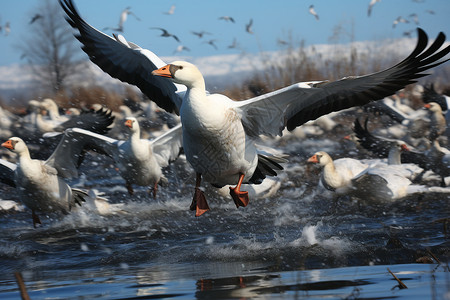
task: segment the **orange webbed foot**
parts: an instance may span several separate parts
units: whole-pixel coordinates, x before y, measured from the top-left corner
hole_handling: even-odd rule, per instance
[[[200,216],[206,212],[210,209],[203,192],[201,189],[196,187],[195,190],[193,200],[190,206],[190,210],[195,210],[196,212],[195,216],[197,217]]]
[[[248,205],[249,201],[248,192],[246,191],[240,191],[237,186],[234,188],[230,187],[230,194],[233,199],[235,203],[237,208],[241,207],[239,206],[245,207]]]

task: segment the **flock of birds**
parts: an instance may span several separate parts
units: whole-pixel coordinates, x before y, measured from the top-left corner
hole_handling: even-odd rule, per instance
[[[9,21],[8,20],[5,24],[1,24],[0,22],[0,34],[4,33],[4,36],[8,36],[10,34],[11,30],[11,26]],[[1,22],[1,18],[0,20]]]
[[[137,86],[153,102],[168,113],[180,117],[180,122],[153,140],[142,139],[140,128],[141,121],[134,117],[128,117],[121,120],[129,135],[127,139],[114,138],[105,135],[113,122],[111,113],[100,109],[87,111],[74,119],[75,125],[62,126],[62,122],[44,135],[48,138],[59,140],[57,147],[46,160],[32,159],[26,141],[20,137],[11,137],[1,145],[17,155],[17,164],[2,160],[0,172],[2,182],[16,187],[23,204],[32,210],[33,225],[40,223],[38,213],[51,211],[65,213],[91,202],[98,208],[107,206],[110,211],[116,211],[121,208],[108,203],[104,198],[80,189],[71,188],[63,179],[79,176],[77,171],[87,151],[94,151],[112,158],[131,195],[134,185],[149,186],[156,198],[158,185],[165,185],[167,181],[162,169],[183,154],[197,177],[190,207],[198,217],[210,209],[202,185],[204,181],[217,188],[228,186],[228,194],[238,208],[248,206],[250,198],[248,192],[244,188],[244,184],[259,185],[269,176],[277,176],[287,161],[285,156],[262,149],[257,145],[261,135],[270,137],[281,136],[286,130],[291,131],[302,125],[332,112],[373,103],[374,109],[386,109],[387,105],[376,105],[376,101],[392,95],[417,79],[426,75],[424,71],[450,60],[445,58],[450,51],[450,45],[441,49],[445,41],[445,35],[441,32],[429,47],[426,32],[418,28],[418,39],[416,47],[408,57],[392,67],[370,75],[346,77],[334,82],[324,81],[300,82],[272,92],[242,101],[235,101],[221,94],[211,94],[206,90],[203,76],[195,65],[184,61],[177,61],[167,64],[152,52],[126,40],[122,35],[108,36],[85,22],[71,0],[59,0],[68,22],[76,31],[75,35],[82,45],[83,50],[95,64],[113,77]],[[358,167],[345,163],[345,170],[341,170],[337,161],[333,162],[325,152],[318,152],[308,160],[312,163],[317,163],[324,167],[321,182],[325,188],[336,192],[348,188],[354,192],[363,188],[368,188],[370,181],[386,182],[386,196],[394,192],[387,190],[393,179],[371,179],[381,163],[360,162]],[[399,163],[399,155],[410,147],[398,142],[393,142],[388,151],[389,160],[382,166],[388,168]],[[432,146],[437,147],[441,135],[440,122],[430,117],[430,137]],[[372,145],[375,138],[366,128],[359,126],[358,139]],[[36,128],[38,119],[43,120],[40,111],[45,110],[51,114],[51,101],[45,100],[38,104],[40,110],[35,112]],[[415,123],[410,115],[404,115],[404,121]],[[430,103],[429,111],[434,111],[435,103]],[[388,142],[379,142],[387,147]],[[398,174],[390,171],[391,176]]]
[[[104,27],[103,31],[111,31],[123,33],[125,31],[124,27],[129,15],[132,15],[136,20],[140,21],[141,19],[132,11],[130,5],[121,11],[117,25],[118,26],[112,26]],[[170,33],[167,29],[158,27],[149,27],[153,30],[158,30],[161,32],[160,37],[171,37],[179,44],[172,53],[175,54],[192,50],[187,46],[182,44],[181,40],[176,34]],[[406,24],[412,22],[415,26],[419,26],[419,17],[417,13],[412,13],[406,17],[398,16],[392,23],[392,27],[396,28],[398,24],[402,23]],[[9,21],[2,25],[0,23],[0,34],[3,30],[5,36],[9,36],[11,29],[10,23]],[[202,44],[206,44],[218,51],[217,40],[215,39],[209,39],[202,42]],[[368,17],[370,17],[375,5],[382,0],[370,0],[367,12]],[[245,31],[250,34],[254,34],[253,27],[253,19],[250,19],[245,25]],[[309,5],[308,12],[318,21],[320,20],[319,15],[316,11],[314,5]],[[212,33],[205,31],[191,31],[191,33],[197,36],[201,39],[205,36],[212,35]],[[44,18],[44,16],[40,14],[36,14],[29,20],[29,26]],[[239,44],[236,38],[233,38],[232,42],[226,47],[229,49],[236,49],[240,48]],[[222,20],[228,23],[236,23],[235,19],[231,16],[222,16],[217,19]],[[172,5],[168,11],[162,13],[168,15],[173,15],[176,9],[176,5]],[[414,31],[414,29],[403,31],[404,36],[410,37]],[[278,38],[277,44],[282,45],[289,45],[287,41]],[[433,15],[436,13],[432,10],[428,9],[425,13]],[[411,0],[414,2],[424,2],[419,0]]]

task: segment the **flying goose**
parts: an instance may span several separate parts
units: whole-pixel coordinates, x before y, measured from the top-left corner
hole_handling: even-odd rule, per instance
[[[223,95],[216,94],[211,95],[206,92],[203,76],[195,66],[186,62],[178,61],[156,68],[162,61],[154,54],[137,46],[121,37],[114,39],[100,32],[85,22],[79,15],[71,0],[59,0],[66,13],[68,22],[80,32],[76,35],[83,45],[82,49],[90,56],[91,60],[112,76],[136,85],[151,99],[169,112],[179,112],[182,120],[183,146],[188,160],[197,174],[196,187],[192,206],[198,216],[209,208],[199,187],[203,178],[215,185],[238,184],[230,192],[237,206],[245,206],[249,202],[245,192],[240,190],[241,184],[247,182],[258,183],[267,175],[276,175],[276,170],[281,170],[283,159],[259,153],[253,142],[260,135],[281,135],[284,128],[292,130],[308,121],[313,120],[328,113],[368,103],[388,96],[425,75],[421,72],[447,61],[438,61],[450,52],[450,47],[439,50],[445,41],[445,35],[441,32],[427,50],[428,38],[425,32],[419,28],[417,46],[409,56],[391,68],[369,75],[348,77],[332,82],[320,82],[298,83],[245,101],[234,101]],[[188,89],[181,92],[176,84],[185,85]]]
[[[61,212],[67,214],[76,204],[80,205],[88,195],[87,192],[78,189],[72,188],[58,175],[58,171],[51,164],[46,161],[37,160],[31,158],[28,148],[23,140],[17,137],[13,137],[0,145],[19,155],[17,165],[2,160],[0,161],[1,169],[2,182],[6,183],[17,188],[19,196],[24,205],[32,211],[33,226],[36,227],[36,224],[42,224],[36,212]]]
[[[141,139],[139,124],[136,118],[130,117],[123,122],[130,133],[128,140],[118,140],[78,128],[74,128],[66,130],[60,144],[64,151],[59,151],[57,155],[52,156],[49,160],[54,160],[61,163],[65,161],[63,173],[63,177],[77,177],[78,159],[82,155],[84,150],[93,150],[111,157],[114,161],[120,174],[125,180],[125,184],[129,194],[133,194],[133,190],[132,185],[149,186],[153,189],[153,196],[156,197],[158,185],[166,185],[168,181],[162,172],[162,168],[168,166],[170,162],[175,160],[180,153],[182,144],[181,133],[181,124],[174,127],[163,134],[152,140]]]

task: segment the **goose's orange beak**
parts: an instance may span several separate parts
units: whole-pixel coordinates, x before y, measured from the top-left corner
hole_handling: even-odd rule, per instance
[[[402,144],[401,146],[401,150],[404,151],[410,151],[410,150],[407,146],[406,144]]]
[[[319,163],[319,161],[316,154],[312,156],[306,161],[309,163]]]
[[[428,109],[432,106],[428,103],[423,106]]]
[[[14,148],[14,147],[11,140],[7,140],[7,141],[1,144],[1,146],[11,150],[15,149]]]
[[[132,128],[132,124],[133,124],[132,120],[126,120],[125,122],[125,126],[130,127],[128,128]]]
[[[170,71],[170,65],[171,64],[167,65],[151,72],[152,75],[160,76],[163,77],[172,78],[172,75]]]

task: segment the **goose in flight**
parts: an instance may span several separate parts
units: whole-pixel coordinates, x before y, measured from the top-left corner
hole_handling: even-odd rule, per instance
[[[39,14],[35,14],[31,19],[29,22],[29,25],[33,24],[34,22],[42,18],[43,18],[43,16]]]
[[[310,5],[309,8],[309,13],[313,15],[317,21],[318,19],[319,21],[319,16],[315,10],[314,5]]]
[[[253,34],[254,33],[252,28],[253,24],[253,19],[250,19],[249,23],[246,24],[246,32],[250,34]]]
[[[177,158],[181,151],[182,142],[181,135],[181,124],[176,126],[153,140],[141,139],[140,134],[140,128],[137,119],[133,117],[127,117],[124,123],[130,134],[128,140],[118,140],[78,128],[73,128],[65,131],[64,136],[60,143],[61,147],[65,149],[56,159],[59,161],[64,160],[66,161],[64,173],[64,177],[77,177],[77,159],[82,154],[84,150],[93,150],[111,157],[114,161],[120,174],[126,181],[125,185],[130,195],[134,193],[132,185],[149,186],[153,189],[153,197],[156,197],[158,185],[167,185],[168,181],[162,172],[162,168],[166,167]]]
[[[189,51],[191,50],[187,47],[183,45],[178,45],[176,49],[174,50],[173,54],[175,54],[185,51]]]
[[[207,93],[202,73],[192,64],[180,61],[157,67],[162,61],[153,53],[121,38],[114,39],[98,31],[83,20],[70,0],[59,0],[67,15],[67,20],[80,33],[76,35],[83,45],[82,49],[88,54],[91,60],[112,76],[138,86],[147,96],[169,112],[180,112],[183,135],[183,147],[188,160],[197,174],[197,179],[193,202],[193,207],[198,215],[209,209],[199,187],[203,179],[217,186],[236,183],[236,187],[230,190],[231,195],[237,206],[244,206],[249,202],[245,192],[240,190],[241,184],[247,182],[258,183],[267,175],[276,175],[276,170],[281,170],[283,159],[262,153],[255,147],[254,140],[261,134],[270,136],[281,135],[284,128],[291,130],[309,121],[331,112],[365,104],[388,96],[425,75],[423,72],[448,60],[439,60],[450,52],[450,46],[439,50],[445,41],[445,35],[441,32],[427,50],[428,38],[423,29],[418,29],[418,41],[416,47],[408,57],[392,67],[369,75],[348,77],[332,82],[301,82],[245,101],[234,101],[223,95]],[[185,86],[185,90],[180,90],[179,85]]]
[[[114,122],[114,117],[111,111],[101,108],[97,111],[93,110],[83,111],[78,115],[73,115],[63,121],[55,119],[45,120],[40,112],[36,116],[36,126],[40,133],[53,132],[57,132],[62,133],[66,129],[75,127],[87,129],[100,134],[105,134],[111,129],[110,125]]]
[[[219,20],[223,20],[229,22],[235,23],[235,20],[230,16],[223,16],[219,17]]]
[[[446,177],[450,176],[450,151],[440,146],[438,140],[434,140],[429,150],[423,152],[411,149],[402,153],[401,160],[402,163],[411,163],[416,164],[425,171],[430,170],[441,177],[441,186],[446,186],[445,176]],[[371,152],[380,157],[386,157],[389,153],[391,146],[397,141],[387,138],[373,135],[367,128],[367,118],[363,128],[358,119],[356,119],[353,128],[360,145]]]
[[[172,37],[178,42],[180,42],[179,38],[177,36],[170,33],[165,29],[156,27],[153,27],[149,29],[157,29],[162,31],[161,35],[159,36],[166,37]]]
[[[23,204],[32,210],[32,217],[34,227],[41,222],[36,212],[62,212],[66,214],[77,204],[81,206],[88,194],[84,191],[70,187],[58,174],[58,168],[63,166],[54,165],[52,160],[43,161],[31,158],[28,148],[24,141],[20,138],[16,137],[11,137],[10,139],[0,145],[6,148],[18,155],[18,164],[13,164],[3,160],[0,161],[0,172],[1,182],[5,183],[17,188],[17,191]]]
[[[368,17],[372,16],[371,15],[372,10],[374,5],[378,2],[380,2],[380,0],[371,0],[369,4],[367,14],[368,12]]]
[[[131,10],[130,11],[131,7],[127,7],[121,12],[119,21],[118,26],[117,28],[112,28],[108,27],[104,28],[104,30],[108,30],[109,29],[115,31],[123,32],[124,30],[124,24],[128,17],[128,15],[132,15],[139,21],[140,21],[140,17],[139,19]]]
[[[395,28],[397,24],[402,23],[409,23],[409,21],[405,19],[401,16],[397,17],[393,22],[393,23],[392,27]]]
[[[215,41],[217,40],[213,39],[208,41],[203,42],[203,43],[211,45],[215,50],[218,50],[218,48],[216,44],[215,45]]]
[[[171,5],[170,9],[166,12],[163,13],[169,15],[175,14],[174,13],[176,7],[175,5]]]
[[[191,33],[199,37],[199,38],[203,38],[203,36],[207,34],[207,35],[211,35],[211,33],[204,31],[195,32],[197,31],[191,31]]]

